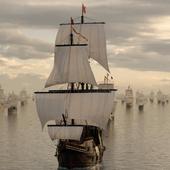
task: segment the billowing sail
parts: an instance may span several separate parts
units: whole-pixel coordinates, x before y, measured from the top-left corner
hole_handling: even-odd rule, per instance
[[[43,128],[47,121],[52,120],[61,119],[63,113],[64,114],[65,112],[65,106],[66,98],[66,94],[58,93],[57,96],[55,94],[47,93],[40,93],[35,95],[36,99],[37,112],[42,126]]]
[[[48,126],[48,132],[51,139],[51,140],[62,139],[66,139],[77,140],[79,141],[81,137],[83,129],[83,126]]]
[[[92,125],[97,126],[102,128],[106,128],[106,125],[114,106],[114,101],[113,103],[115,91],[111,91],[113,92],[105,92],[75,93],[36,93],[36,100],[37,110],[42,126],[42,127],[50,120],[62,119],[62,114],[68,113],[68,118],[71,119],[84,120],[84,124],[86,124],[86,122],[90,125]]]
[[[71,94],[71,99],[69,103],[70,104],[68,107],[69,112],[69,116],[74,119],[76,119],[87,120],[88,124],[89,124],[103,128],[105,128],[109,117],[111,112],[112,112],[113,106],[113,93],[109,92],[111,93],[84,93],[82,98],[82,94]]]
[[[53,69],[46,83],[45,87],[48,87],[53,85],[60,84],[76,82],[81,82],[97,85],[92,71],[90,65],[88,61],[88,53],[87,46],[85,45],[75,45],[71,46],[67,45],[57,45],[55,49],[55,56]]]
[[[86,40],[82,37],[86,37],[87,41],[88,39],[89,54],[89,58],[93,58],[95,60],[100,64],[108,71],[109,71],[107,56],[106,51],[106,41],[104,29],[104,23],[100,22],[98,23],[91,23],[79,24],[81,23],[75,24],[73,26],[77,33],[73,32],[75,34],[74,39],[74,43],[79,43],[86,42]],[[63,25],[61,23],[56,39],[56,44],[65,44],[69,43],[70,37],[69,38],[70,32],[70,26],[69,24]],[[79,33],[81,34],[76,34]],[[80,36],[81,35],[83,36]]]

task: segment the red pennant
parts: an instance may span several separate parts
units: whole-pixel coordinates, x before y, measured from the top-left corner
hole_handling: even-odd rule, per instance
[[[83,3],[82,6],[82,13],[86,14],[86,7]]]

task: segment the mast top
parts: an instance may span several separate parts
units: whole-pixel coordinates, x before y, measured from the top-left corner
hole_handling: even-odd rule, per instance
[[[84,22],[84,14],[86,14],[86,7],[83,3],[82,5],[82,11],[81,20],[81,24],[85,23]]]

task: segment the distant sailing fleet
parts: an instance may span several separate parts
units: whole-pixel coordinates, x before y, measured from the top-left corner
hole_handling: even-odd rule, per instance
[[[145,105],[147,102],[160,104],[164,105],[168,103],[169,103],[170,97],[170,95],[165,94],[160,90],[156,91],[158,92],[151,91],[150,94],[145,94],[141,91],[136,91],[135,95],[133,90],[129,85],[128,87],[125,91],[125,93],[117,94],[117,100],[120,100],[122,104],[125,104],[127,108],[129,108],[133,107],[136,102],[136,104],[139,110],[143,110]],[[21,106],[23,106],[27,103],[29,96],[26,90],[24,89],[21,90],[19,94],[20,95],[15,94],[13,91],[7,95],[5,95],[4,90],[0,84],[0,110],[3,109],[7,108],[8,109],[8,113],[12,113],[13,111],[17,111],[18,104],[19,102]],[[115,99],[114,104],[114,108],[110,116],[111,121],[113,118],[114,120],[114,115],[116,108],[117,102]],[[33,99],[34,101],[34,98]]]
[[[17,112],[18,104],[19,102],[21,106],[24,106],[26,104],[29,97],[26,90],[24,89],[20,91],[19,95],[18,95],[13,92],[12,92],[7,95],[5,94],[4,90],[0,84],[0,110],[7,109],[9,114],[11,113],[15,113]]]
[[[158,92],[156,93],[152,91],[151,91],[149,95],[145,95],[144,93],[140,91],[136,91],[136,92],[135,96],[133,90],[129,85],[128,88],[125,90],[125,94],[119,94],[117,97],[117,99],[121,100],[122,103],[125,103],[127,108],[129,108],[133,107],[133,106],[136,101],[136,104],[139,110],[143,110],[145,105],[148,101],[152,103],[157,102],[155,103],[160,104],[164,105],[169,102],[170,96],[165,94],[160,90],[156,91]]]

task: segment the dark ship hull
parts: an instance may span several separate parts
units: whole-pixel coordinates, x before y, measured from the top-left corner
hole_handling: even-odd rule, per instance
[[[132,107],[132,103],[126,103],[126,108],[131,108]]]
[[[153,103],[155,101],[152,99],[150,99],[150,102]]]
[[[92,167],[100,163],[101,163],[103,155],[105,148],[103,145],[101,135],[101,131],[99,131],[99,129],[95,127],[87,127],[87,125],[85,129],[83,132],[84,137],[83,138],[80,142],[71,140],[60,140],[58,145],[57,147],[56,156],[58,160],[59,166],[59,168],[65,168],[70,169],[79,168],[83,168]]]
[[[162,102],[159,100],[156,102],[159,104]]]
[[[16,106],[12,106],[8,108],[8,114],[15,113],[17,112],[17,107]]]
[[[24,106],[26,103],[26,101],[21,101],[21,106]]]
[[[144,108],[144,105],[139,105],[138,108],[141,112]]]

